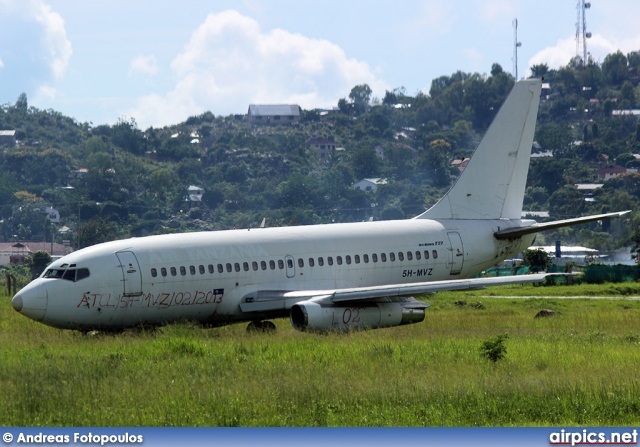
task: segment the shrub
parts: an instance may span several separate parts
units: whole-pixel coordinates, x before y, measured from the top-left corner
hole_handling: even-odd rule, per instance
[[[505,340],[508,339],[508,334],[507,333],[495,336],[488,339],[483,342],[480,349],[482,357],[492,361],[494,363],[502,359],[506,356],[506,351]]]

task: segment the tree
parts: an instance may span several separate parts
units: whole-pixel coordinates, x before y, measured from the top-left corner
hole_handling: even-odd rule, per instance
[[[583,195],[574,185],[566,185],[565,186],[555,191],[551,196],[549,200],[549,213],[555,218],[569,218],[579,216],[583,213],[586,203]]]
[[[78,239],[77,244],[78,249],[113,240],[116,238],[116,227],[115,223],[103,218],[97,216],[83,223],[78,223],[77,234]]]
[[[372,91],[370,87],[366,84],[360,84],[353,87],[349,95],[354,107],[356,113],[360,114],[365,112],[369,104]]]
[[[27,258],[26,262],[31,271],[32,279],[34,279],[40,275],[48,265],[52,262],[52,258],[49,252],[42,250],[37,251]]]
[[[27,97],[26,93],[22,92],[19,96],[14,106],[16,111],[20,113],[26,113],[28,110],[28,104]]]
[[[546,270],[552,263],[552,256],[542,248],[537,248],[535,249],[528,249],[523,251],[523,264],[529,267],[531,271],[535,273]]]
[[[537,64],[530,67],[531,71],[531,77],[534,78],[542,78],[548,73],[549,69],[547,64],[545,63],[540,63],[542,64]]]
[[[127,120],[124,118],[120,118],[116,124],[112,128],[111,134],[113,143],[128,152],[138,155],[144,154],[144,140],[142,132],[138,129],[137,124],[134,118]]]
[[[427,150],[423,152],[419,162],[420,166],[432,185],[438,187],[444,187],[450,184],[449,166],[451,147],[449,143],[440,139],[430,142]]]
[[[619,50],[606,56],[602,64],[602,71],[607,81],[615,86],[620,86],[628,78],[627,59]]]

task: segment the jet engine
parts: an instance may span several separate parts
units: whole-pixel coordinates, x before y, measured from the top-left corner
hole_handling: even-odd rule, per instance
[[[429,305],[415,301],[407,302],[379,302],[355,303],[351,306],[337,306],[312,300],[308,300],[297,303],[291,307],[290,320],[293,327],[298,330],[319,332],[336,331],[341,332],[356,329],[371,329],[396,326],[421,322],[425,316],[425,309]]]

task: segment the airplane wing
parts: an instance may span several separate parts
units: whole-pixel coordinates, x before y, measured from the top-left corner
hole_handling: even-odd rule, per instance
[[[372,301],[386,297],[390,298],[407,297],[417,294],[426,294],[449,290],[465,290],[483,288],[489,286],[523,283],[543,282],[549,276],[564,276],[560,274],[540,274],[449,280],[404,284],[387,285],[323,290],[271,291],[261,291],[251,296],[246,297],[240,305],[242,312],[264,312],[290,309],[296,303],[308,300],[320,300],[336,304],[345,302]],[[428,306],[427,304],[416,301],[416,305]]]
[[[537,223],[528,226],[508,228],[494,233],[494,236],[498,239],[502,239],[517,238],[525,235],[558,228],[568,226],[596,221],[606,219],[617,218],[631,212],[630,210],[627,211],[617,212],[562,220],[544,223]]]

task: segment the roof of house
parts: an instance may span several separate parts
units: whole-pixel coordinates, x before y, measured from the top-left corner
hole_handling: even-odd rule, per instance
[[[297,105],[262,105],[250,104],[248,114],[252,116],[289,116],[300,117],[300,107]]]
[[[16,130],[0,130],[0,136],[5,136],[14,137],[16,133]]]
[[[597,171],[596,174],[614,174],[625,173],[627,172],[627,168],[617,165],[611,165]]]
[[[43,250],[55,255],[60,255],[68,252],[70,250],[62,244],[57,243],[53,243],[53,252],[51,252],[52,248],[51,242],[6,242],[4,243],[0,243],[0,253],[21,254],[28,254]]]
[[[309,144],[314,145],[323,145],[321,144],[328,145],[335,145],[335,142],[331,140],[324,138],[312,138],[309,142]]]
[[[364,182],[363,181],[369,182],[373,184],[379,185],[388,183],[386,179],[380,178],[365,178],[356,183]]]

